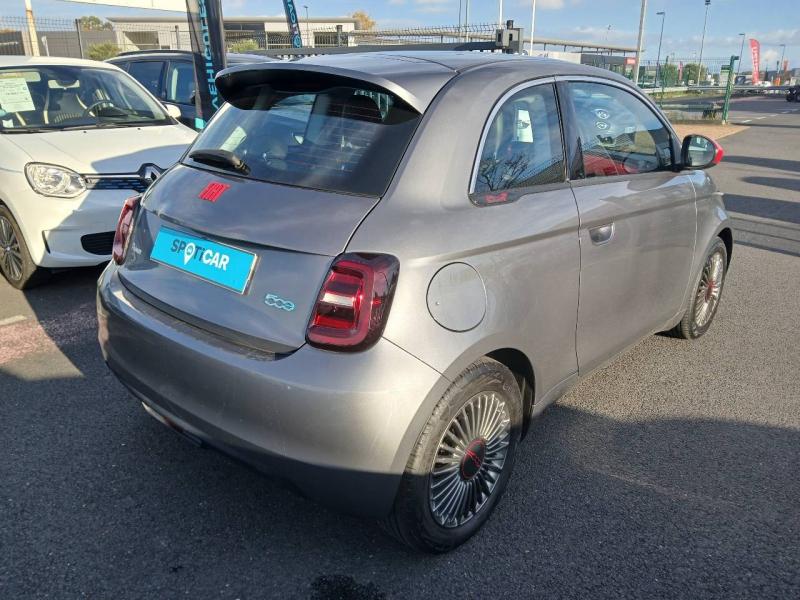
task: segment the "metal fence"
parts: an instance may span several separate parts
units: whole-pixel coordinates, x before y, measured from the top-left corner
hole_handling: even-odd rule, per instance
[[[25,17],[0,17],[0,55],[34,55],[105,59],[124,51],[171,49],[190,49],[188,21],[170,22],[138,23],[96,20],[36,18],[31,29]],[[305,48],[323,48],[365,46],[393,46],[415,44],[452,44],[464,42],[489,42],[494,40],[498,26],[494,24],[478,24],[455,26],[397,29],[343,31],[341,27],[314,28],[311,24],[301,23],[301,35]],[[229,51],[242,53],[286,49],[292,48],[288,31],[225,29],[226,44]]]
[[[494,41],[498,26],[494,24],[477,24],[458,26],[372,30],[343,31],[341,27],[322,29],[308,29],[301,24],[301,36],[306,49],[318,48],[323,49],[338,47],[377,46],[440,45]],[[289,33],[266,31],[236,31],[226,30],[226,44],[231,51],[245,52],[278,50],[292,48]]]

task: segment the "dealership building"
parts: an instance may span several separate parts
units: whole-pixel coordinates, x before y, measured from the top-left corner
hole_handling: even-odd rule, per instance
[[[108,17],[108,21],[112,23],[117,45],[124,50],[190,49],[189,27],[186,17],[138,16],[130,17]],[[224,27],[228,46],[238,43],[245,45],[243,49],[265,49],[291,47],[286,17],[259,16],[255,17],[224,17]],[[299,23],[304,47],[326,47],[338,45],[336,40],[347,39],[346,35],[357,28],[357,20],[350,17],[314,17],[306,19],[301,16]]]

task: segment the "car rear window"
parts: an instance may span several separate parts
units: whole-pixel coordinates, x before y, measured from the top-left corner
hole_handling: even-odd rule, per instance
[[[268,182],[322,190],[372,196],[383,196],[421,116],[396,96],[388,92],[343,85],[310,91],[301,89],[278,90],[267,83],[250,89],[222,108],[196,140],[187,156],[186,162],[200,168],[208,168],[207,164],[192,160],[190,155],[199,150],[222,150],[233,154],[246,165],[243,176]]]

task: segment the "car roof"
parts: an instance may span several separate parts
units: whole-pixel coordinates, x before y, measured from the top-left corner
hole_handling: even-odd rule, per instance
[[[297,76],[298,72],[315,73],[321,76],[337,76],[370,83],[395,94],[419,112],[423,112],[439,91],[447,82],[463,73],[477,69],[490,69],[494,65],[502,65],[505,73],[517,71],[520,82],[543,77],[562,75],[582,75],[606,78],[631,85],[627,79],[604,69],[557,60],[519,55],[462,51],[381,51],[313,56],[290,62],[257,63],[233,66],[217,75],[217,85],[224,97],[241,85],[250,85],[284,77]]]
[[[105,62],[84,59],[57,57],[46,57],[8,56],[0,56],[0,68],[5,67],[53,66],[77,66],[112,69],[118,68]]]

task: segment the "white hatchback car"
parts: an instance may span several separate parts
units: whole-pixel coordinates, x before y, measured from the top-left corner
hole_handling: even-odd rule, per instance
[[[97,265],[110,260],[116,224],[125,199],[143,191],[162,172],[176,162],[196,135],[194,131],[178,123],[165,107],[131,77],[114,65],[86,59],[0,57],[0,270],[12,286],[21,289],[40,283],[53,268]]]

